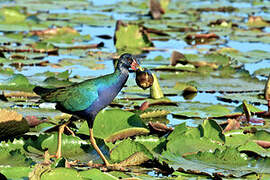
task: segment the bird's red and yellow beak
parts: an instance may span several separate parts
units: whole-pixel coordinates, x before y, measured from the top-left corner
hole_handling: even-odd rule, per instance
[[[131,69],[136,71],[137,69],[141,69],[141,68],[136,59],[135,58],[131,58],[133,59],[131,66]]]

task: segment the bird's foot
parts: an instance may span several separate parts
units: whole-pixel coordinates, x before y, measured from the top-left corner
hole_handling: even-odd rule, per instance
[[[75,135],[73,131],[67,126],[69,123],[69,121],[59,126],[58,139],[58,144],[57,151],[55,155],[51,155],[51,158],[56,158],[58,159],[62,157],[61,147],[62,145],[62,135],[65,129],[71,133],[74,138],[75,136]]]
[[[75,133],[68,127],[68,124],[71,122],[69,121],[68,121],[63,124],[59,126],[59,133],[63,134],[64,132],[64,131],[69,133],[74,137],[75,137]],[[68,131],[65,131],[66,130]]]
[[[58,159],[62,157],[61,152],[59,153],[58,151],[56,154],[52,155],[50,155],[50,158],[54,158]]]
[[[120,164],[116,163],[112,164],[109,163],[105,164],[101,164],[93,163],[91,160],[89,163],[88,161],[88,166],[93,168],[97,168],[101,170],[106,172],[107,171],[120,171],[125,172],[129,171],[128,169]]]

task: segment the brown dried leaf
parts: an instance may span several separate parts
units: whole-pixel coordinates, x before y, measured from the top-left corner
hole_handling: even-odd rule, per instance
[[[165,124],[157,122],[149,122],[148,127],[149,125],[150,131],[151,129],[159,133],[161,132],[162,133],[166,132],[165,133],[173,131],[173,128],[171,127],[167,127]]]
[[[49,36],[58,34],[59,32],[63,33],[67,33],[76,34],[78,33],[77,30],[74,29],[70,27],[62,27],[60,28],[51,28],[44,30],[31,31],[30,33],[33,35],[42,36]]]
[[[251,117],[251,113],[249,108],[247,102],[244,100],[242,104],[243,106],[243,110],[245,114],[247,121],[250,122]]]
[[[167,115],[171,112],[164,110],[153,110],[155,111],[151,111],[143,113],[140,115],[140,118],[144,119],[145,118],[149,118],[162,117]]]
[[[30,127],[34,127],[44,122],[48,121],[48,119],[43,119],[39,120],[36,116],[26,116],[25,119],[28,123]]]
[[[249,16],[248,21],[249,24],[258,23],[258,22],[260,23],[264,22],[262,23],[268,23],[260,16]]]
[[[206,12],[210,11],[223,12],[232,12],[236,10],[237,10],[237,8],[230,6],[226,6],[228,7],[221,7],[211,8],[209,7],[197,8],[197,11],[203,12],[201,11],[208,11]]]
[[[149,160],[148,156],[146,155],[144,154],[146,153],[141,152],[137,152],[133,154],[123,161],[119,163],[119,165],[124,166],[134,166],[139,165]]]
[[[162,14],[166,13],[165,12],[165,11],[161,6],[160,2],[157,0],[150,0],[150,11],[149,13],[153,19],[160,19]]]
[[[187,63],[187,60],[185,56],[181,53],[177,51],[173,51],[171,56],[170,61],[171,65],[174,66],[180,61],[185,64]]]
[[[149,132],[149,130],[145,128],[131,128],[127,129],[121,130],[106,138],[105,141],[108,142],[112,142],[112,143],[118,140],[127,138],[133,136],[137,135],[141,135],[148,134]]]
[[[224,130],[223,131],[223,132],[227,132],[231,130],[239,129],[240,127],[240,122],[238,120],[234,119],[228,119],[227,121],[228,123]]]
[[[29,130],[29,126],[28,124],[21,114],[19,114],[15,111],[11,111],[6,109],[1,109],[0,112],[0,141],[1,139],[10,138],[19,135],[23,134]]]
[[[265,86],[264,91],[264,95],[266,100],[270,100],[270,76],[269,74],[268,79]]]
[[[195,67],[199,67],[208,66],[214,69],[217,69],[218,67],[219,66],[215,63],[211,62],[200,61],[196,61],[198,62],[188,62],[191,64],[195,66]]]
[[[256,140],[253,141],[258,144],[260,146],[264,148],[270,148],[270,141]]]
[[[148,108],[149,108],[149,103],[150,102],[146,101],[142,103],[139,109],[139,110],[144,111]]]
[[[219,39],[219,36],[214,33],[208,33],[206,34],[190,34],[186,36],[187,41],[188,40],[203,39],[211,39],[212,38]]]
[[[13,92],[7,93],[5,91],[4,95],[5,97],[10,98],[14,97],[18,98],[22,97],[27,98],[33,98],[40,97],[34,93],[29,92],[15,91],[17,92]]]
[[[6,109],[0,109],[0,123],[4,122],[13,121],[21,121],[23,116],[15,111],[11,111]]]

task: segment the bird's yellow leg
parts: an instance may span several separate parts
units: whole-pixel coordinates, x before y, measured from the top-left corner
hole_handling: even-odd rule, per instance
[[[62,144],[62,135],[66,127],[66,129],[73,135],[71,136],[75,136],[74,132],[71,130],[70,129],[67,125],[70,123],[70,120],[69,120],[63,124],[59,126],[58,138],[57,151],[55,156],[53,157],[60,158],[61,158],[62,154],[61,152]]]
[[[57,159],[61,157],[62,155],[61,151],[62,145],[62,135],[64,131],[64,129],[66,125],[64,124],[59,127],[58,138],[57,151],[55,156]]]
[[[105,166],[111,166],[111,165],[107,160],[97,145],[93,135],[93,130],[91,127],[89,130],[90,138],[90,142],[91,144],[97,152],[103,161]]]

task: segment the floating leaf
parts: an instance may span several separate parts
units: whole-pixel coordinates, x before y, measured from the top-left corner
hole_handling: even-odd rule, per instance
[[[125,24],[121,21],[117,21],[116,26],[115,37],[114,35],[115,43],[115,47],[116,47],[118,51],[125,52],[136,53],[137,51],[141,52],[140,48],[149,47],[153,46],[152,42],[151,42],[143,28],[135,24]]]
[[[222,150],[217,149],[213,152],[200,152],[196,154],[192,155],[188,155],[184,157],[188,159],[189,159],[201,161],[211,164],[214,164],[218,166],[216,167],[220,167],[220,165],[226,165],[231,167],[229,168],[233,168],[241,166],[247,166],[249,162],[248,157],[247,155],[239,153],[237,150],[231,147],[232,148],[225,148],[227,149],[220,151]]]
[[[32,168],[28,167],[1,167],[0,169],[0,173],[1,173],[7,177],[9,179],[17,179],[21,178],[22,179],[26,179],[28,178],[28,174],[32,171]]]
[[[8,150],[8,148],[2,147],[0,147],[0,153],[1,151],[0,159],[1,165],[6,166],[15,166],[20,167],[27,166],[25,167],[32,165],[34,163],[32,159],[27,157],[26,155],[22,153],[20,149]]]
[[[91,170],[81,171],[79,173],[80,177],[82,177],[84,179],[89,179],[90,176],[91,178],[92,179],[96,179],[111,180],[115,180],[119,179],[110,174],[105,172],[101,172],[100,170],[96,169],[89,169]]]
[[[140,117],[133,113],[125,111],[118,109],[112,109],[110,110],[104,110],[99,113],[98,114],[95,120],[94,126],[93,129],[95,137],[97,137],[106,140],[107,142],[114,141],[118,139],[126,138],[130,136],[138,135],[143,134],[148,134],[149,130],[144,127],[146,127]],[[86,122],[85,122],[79,130],[78,133],[89,135],[89,129]]]
[[[248,20],[247,25],[253,27],[262,27],[269,26],[270,24],[264,20],[261,16],[249,16]]]
[[[265,149],[260,146],[255,142],[253,142],[251,141],[239,147],[238,150],[241,152],[252,152],[258,154],[263,157],[270,157],[270,151],[266,149]]]
[[[7,82],[1,83],[0,84],[0,89],[11,90],[16,90],[27,91],[31,91],[34,87],[25,76],[21,74],[15,74],[10,77],[12,78],[9,78]]]
[[[64,134],[62,134],[62,156],[65,157],[76,157],[80,155],[87,153],[85,152],[89,152],[93,151],[93,149],[90,145],[90,142],[83,140],[82,140],[78,137],[68,136]],[[58,139],[58,135],[57,134],[53,134],[44,139],[43,141],[41,138],[41,148],[44,149],[48,149],[50,154],[55,154],[57,150]]]
[[[154,78],[153,84],[150,88],[150,94],[151,98],[155,99],[159,99],[164,97],[163,91],[162,90],[160,86],[158,81],[159,81],[156,76],[155,74],[151,74],[153,75],[153,80]]]
[[[21,135],[29,131],[29,126],[26,120],[22,118],[22,115],[17,113],[16,111],[12,111],[5,109],[1,109],[0,112],[0,139],[11,138],[16,136],[17,135]]]
[[[127,139],[123,141],[118,143],[115,147],[109,148],[113,150],[111,150],[110,157],[113,162],[119,162],[124,161],[128,158],[132,158],[130,160],[131,161],[134,163],[140,162],[141,163],[145,161],[146,160],[153,159],[153,155],[149,151],[144,145],[138,142],[133,141],[129,139]],[[129,157],[135,154],[133,153],[138,153],[136,152],[140,152],[144,153],[144,155],[140,154],[136,154],[135,156],[137,156],[138,159],[135,161],[133,161],[136,157],[131,157],[133,158]],[[143,161],[140,160],[142,157]],[[139,164],[134,164],[137,165]]]
[[[41,175],[41,179],[43,180],[47,180],[64,179],[69,180],[76,179],[81,180],[83,179],[77,171],[73,169],[65,168],[53,168],[55,169],[51,169],[51,170],[46,172]]]
[[[11,8],[1,8],[0,11],[0,15],[3,17],[4,21],[4,22],[12,24],[21,23],[19,22],[24,22],[26,18],[26,16],[20,12],[19,13],[19,9]]]
[[[222,130],[216,122],[212,120],[205,120],[203,126],[199,126],[198,128],[194,128],[188,129],[184,127],[184,125],[179,126],[179,128],[175,128],[174,132],[168,137],[169,141],[167,144],[167,151],[172,153],[174,154],[181,155],[193,153],[196,153],[200,151],[213,151],[218,148],[222,149],[221,143],[224,143],[225,141],[224,135],[222,134]]]
[[[172,154],[168,152],[163,152],[163,157],[166,158],[167,163],[175,170],[177,170],[181,172],[186,172],[196,174],[202,174],[202,173],[211,177],[215,177],[213,176],[218,173],[219,175],[231,177],[232,175],[236,177],[240,177],[244,175],[250,174],[251,172],[255,172],[257,168],[255,166],[253,169],[251,168],[246,167],[246,168],[241,167],[237,168],[238,167],[232,168],[217,166],[217,164],[208,164],[200,161],[196,161],[188,160],[180,156],[177,156]]]
[[[177,111],[179,112],[173,112],[173,114],[175,117],[184,118],[192,118],[190,117],[197,118],[208,118],[208,119],[212,118],[225,117],[229,115],[238,114],[240,113],[232,113],[232,112],[234,108],[233,106],[229,106],[221,105],[220,104],[214,105],[203,103],[193,102],[195,103],[186,103],[182,104],[182,108]]]
[[[232,130],[235,130],[240,128],[240,122],[238,120],[234,119],[228,119],[227,121],[228,123],[224,130],[222,131],[225,132]]]

